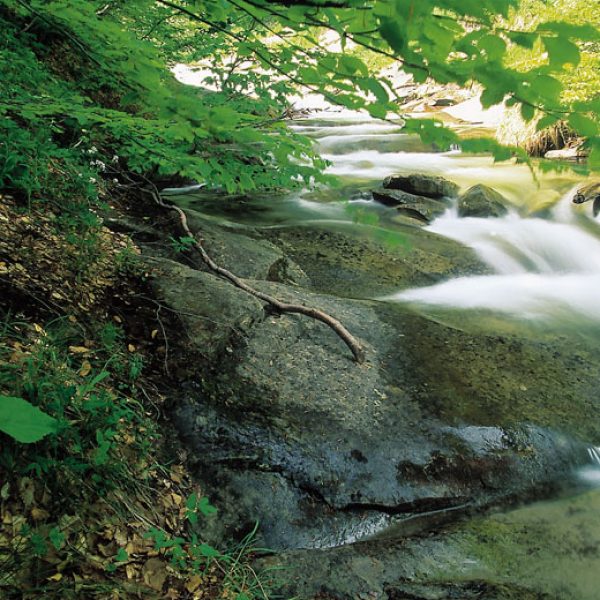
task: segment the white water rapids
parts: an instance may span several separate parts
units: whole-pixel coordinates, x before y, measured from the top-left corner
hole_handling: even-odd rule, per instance
[[[600,322],[600,239],[575,222],[561,222],[557,217],[565,213],[563,204],[571,202],[569,193],[561,202],[550,219],[534,218],[523,218],[514,213],[502,218],[459,218],[452,210],[435,221],[428,229],[470,246],[497,274],[457,278],[429,287],[405,291],[395,295],[393,299],[465,309],[478,308],[504,312],[520,318],[571,320],[578,317]]]
[[[400,133],[396,126],[345,113],[341,117],[324,115],[309,123],[300,122],[294,129],[318,139],[321,152],[331,163],[329,172],[366,190],[380,185],[383,178],[393,173],[424,172],[443,176],[459,184],[463,190],[476,183],[484,183],[503,193],[515,207],[503,218],[459,218],[456,209],[450,209],[425,229],[455,240],[473,249],[495,274],[461,277],[428,287],[402,291],[384,299],[390,301],[410,302],[424,307],[435,306],[465,310],[477,309],[498,312],[515,318],[566,321],[590,320],[600,324],[600,224],[591,216],[591,204],[573,205],[571,200],[577,176],[539,173],[537,182],[527,167],[509,163],[494,163],[490,157],[464,155],[458,152],[435,153],[416,138]],[[554,207],[542,217],[526,216],[533,211],[553,203]]]

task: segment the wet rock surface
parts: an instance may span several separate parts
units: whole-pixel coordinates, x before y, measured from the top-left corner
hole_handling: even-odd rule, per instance
[[[284,564],[287,580],[283,593],[294,593],[306,598],[328,593],[337,598],[377,598],[421,600],[477,599],[494,600],[595,600],[597,596],[597,567],[600,556],[600,493],[595,490],[577,497],[561,498],[510,510],[502,514],[474,518],[439,527],[437,532],[392,540],[374,540],[359,544],[360,548],[349,546],[314,552],[298,550],[281,553],[275,558],[262,559],[265,565]]]
[[[383,188],[404,191],[413,194],[439,199],[446,197],[453,197],[457,196],[459,190],[459,186],[445,178],[426,174],[412,174],[410,175],[393,175],[386,178],[383,183]]]
[[[372,191],[373,199],[387,206],[392,206],[403,213],[425,224],[429,223],[436,217],[440,216],[447,210],[448,206],[444,203],[438,200],[428,198],[423,196],[418,196],[401,190],[381,188],[383,189]]]
[[[478,184],[470,188],[458,198],[458,214],[462,217],[500,217],[507,214],[509,202],[504,196],[492,188],[482,184]]]
[[[343,342],[323,324],[297,315],[277,315],[264,308],[262,303],[195,264],[156,256],[152,244],[145,248],[154,293],[161,305],[176,313],[183,324],[188,352],[172,415],[197,470],[199,481],[221,512],[203,531],[208,540],[247,532],[257,519],[260,523],[259,543],[281,552],[272,562],[294,565],[293,575],[287,578],[286,593],[309,598],[320,592],[340,598],[539,598],[543,595],[501,596],[503,586],[516,595],[521,586],[476,579],[458,580],[469,557],[453,538],[428,533],[501,502],[534,496],[587,461],[586,445],[575,434],[598,440],[596,379],[600,364],[595,348],[568,338],[486,333],[459,328],[419,315],[407,307],[374,300],[378,295],[457,272],[486,271],[469,250],[416,228],[402,231],[410,241],[409,250],[366,239],[346,229],[317,225],[260,230],[249,228],[231,229],[191,218],[191,226],[203,230],[216,259],[245,276],[251,285],[283,300],[315,306],[335,316],[366,345],[367,363],[356,365]],[[426,578],[434,562],[459,575],[454,578],[441,574],[436,582]],[[271,277],[283,260],[285,277]],[[229,249],[232,240],[241,251]]]
[[[353,223],[348,224],[289,226],[260,232],[275,245],[283,249],[288,260],[299,267],[309,280],[302,287],[331,295],[353,298],[376,298],[413,285],[424,285],[462,274],[471,273],[490,273],[489,269],[478,259],[473,251],[447,238],[406,225],[398,225],[395,230],[384,234],[374,228],[358,231]]]

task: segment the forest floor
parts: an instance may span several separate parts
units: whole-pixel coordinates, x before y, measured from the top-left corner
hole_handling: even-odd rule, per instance
[[[57,433],[33,444],[21,444],[2,434],[0,458],[0,594],[4,598],[253,598],[252,586],[261,587],[247,561],[253,555],[248,540],[224,553],[199,540],[193,530],[198,519],[219,518],[186,469],[186,456],[165,416],[165,357],[169,339],[177,339],[178,322],[159,312],[148,295],[144,272],[137,260],[138,250],[130,238],[99,225],[82,237],[68,234],[62,216],[46,208],[24,206],[6,194],[0,201],[0,288],[3,300],[0,342],[0,395],[25,399],[59,420]]]

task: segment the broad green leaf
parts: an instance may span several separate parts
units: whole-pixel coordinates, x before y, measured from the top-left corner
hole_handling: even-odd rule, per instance
[[[30,403],[22,398],[0,395],[0,430],[9,435],[19,442],[24,443],[33,443],[38,441],[50,434],[55,434],[58,429],[58,421]]]
[[[554,124],[559,120],[558,116],[549,114],[544,116],[537,122],[536,127],[536,131],[540,131]]]
[[[191,493],[186,500],[186,508],[190,510],[195,510],[197,506],[198,499],[196,493]]]
[[[388,112],[386,107],[378,104],[370,104],[366,106],[366,108],[370,115],[374,118],[381,119],[385,119]]]
[[[503,56],[506,50],[506,43],[500,37],[493,35],[487,35],[478,40],[478,46],[485,50],[487,55],[490,60],[498,60]]]
[[[568,117],[568,122],[571,127],[577,131],[580,135],[588,137],[594,136],[598,134],[598,123],[590,118],[577,113],[573,113]]]
[[[364,87],[374,95],[377,101],[383,103],[387,103],[389,99],[388,93],[382,84],[375,79],[369,78],[364,80]]]
[[[535,114],[535,108],[529,104],[521,104],[520,111],[522,118],[526,121],[531,121],[533,118]]]
[[[356,57],[344,54],[339,59],[340,66],[344,71],[350,75],[352,75],[357,72],[364,77],[368,76],[368,69],[363,61]]]
[[[533,91],[545,100],[552,101],[558,101],[560,95],[562,90],[562,85],[560,81],[554,77],[546,74],[540,74],[535,77],[532,83]]]
[[[217,513],[217,508],[210,504],[209,499],[203,496],[198,503],[197,507],[200,512],[205,516],[210,516]]]
[[[379,30],[382,37],[396,53],[401,53],[404,51],[406,43],[405,33],[400,28],[397,23],[392,18],[381,23]]]
[[[559,68],[568,63],[569,63],[576,67],[580,61],[580,55],[578,47],[572,42],[567,39],[555,37],[543,37],[542,39],[548,55],[550,66]]]
[[[535,43],[539,36],[538,34],[529,32],[510,31],[505,34],[515,43],[527,49],[532,49]]]
[[[582,24],[570,23],[563,21],[552,21],[550,22],[542,23],[537,27],[536,31],[543,33],[546,32],[553,32],[564,38],[574,38],[583,41],[600,41],[600,30],[592,24]]]
[[[498,104],[503,101],[506,93],[503,88],[487,87],[482,93],[480,99],[481,103],[484,108],[488,108],[494,105]]]

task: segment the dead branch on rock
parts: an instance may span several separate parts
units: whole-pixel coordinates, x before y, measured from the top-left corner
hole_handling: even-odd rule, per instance
[[[318,309],[297,304],[283,302],[250,286],[241,279],[228,270],[218,265],[209,255],[202,244],[190,230],[185,212],[174,204],[168,203],[163,200],[158,189],[149,181],[151,188],[142,190],[152,196],[155,202],[160,206],[167,209],[177,211],[181,226],[187,236],[194,240],[194,247],[199,253],[203,261],[211,271],[230,281],[233,285],[273,307],[280,313],[290,313],[301,314],[322,322],[327,325],[341,338],[351,351],[356,362],[360,364],[365,361],[365,353],[363,347],[351,333],[336,319],[330,315]]]

